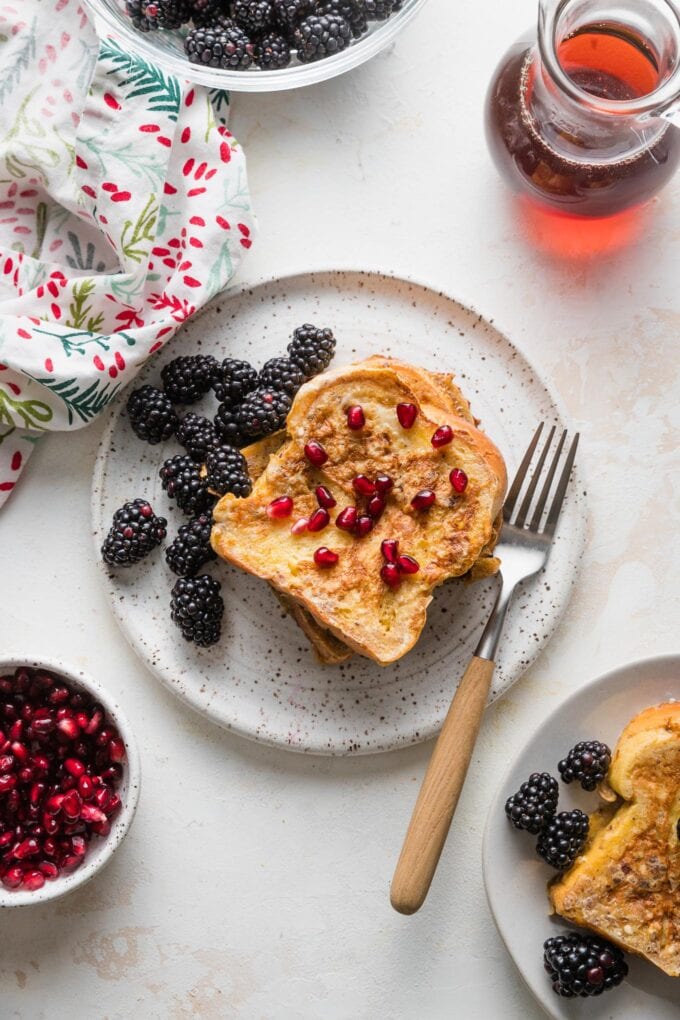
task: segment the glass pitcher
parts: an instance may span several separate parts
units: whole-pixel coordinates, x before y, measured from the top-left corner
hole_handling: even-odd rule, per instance
[[[488,145],[499,171],[514,189],[528,195],[542,206],[583,217],[605,217],[649,200],[668,182],[680,161],[680,131],[670,120],[680,104],[680,10],[671,0],[539,0],[538,33],[521,38],[508,52],[497,69],[487,94],[486,123]]]

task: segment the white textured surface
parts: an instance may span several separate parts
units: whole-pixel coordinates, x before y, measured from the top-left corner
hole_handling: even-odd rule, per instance
[[[583,681],[627,659],[678,649],[678,334],[680,330],[680,180],[656,204],[648,231],[632,249],[599,262],[562,264],[529,251],[484,149],[480,111],[486,82],[502,49],[534,16],[533,0],[514,3],[432,0],[392,50],[349,76],[298,94],[238,98],[232,127],[247,148],[262,236],[246,268],[250,278],[303,266],[357,264],[411,273],[445,288],[494,319],[550,377],[585,435],[581,461],[589,476],[590,542],[575,597],[552,644],[523,680],[487,716],[448,846],[424,911],[409,920],[392,913],[388,901],[389,879],[430,746],[357,760],[312,760],[252,745],[197,718],[161,688],[130,652],[107,610],[91,552],[88,494],[99,428],[50,440],[33,456],[20,487],[0,516],[0,641],[37,652],[42,648],[86,667],[119,697],[141,740],[144,780],[139,810],[129,837],[105,872],[62,903],[3,916],[2,1015],[23,1018],[213,1017],[398,1020],[538,1020],[543,1014],[525,989],[493,928],[482,889],[480,851],[485,812],[507,762],[540,718]]]

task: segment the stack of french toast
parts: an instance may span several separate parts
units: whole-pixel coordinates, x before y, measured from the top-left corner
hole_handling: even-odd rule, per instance
[[[257,442],[244,450],[254,485],[249,498],[225,495],[215,508],[211,542],[219,557],[267,581],[307,636],[322,663],[338,663],[357,652],[384,666],[411,650],[422,632],[434,588],[452,578],[481,579],[499,570],[494,551],[500,530],[507,475],[503,458],[471,413],[470,407],[451,375],[431,372],[387,357],[378,356],[317,376],[298,390],[284,431]],[[378,478],[385,480],[370,521],[365,506]],[[403,575],[386,563],[386,559],[403,562]],[[357,515],[368,523],[364,529],[349,526]],[[288,516],[274,515],[272,505],[291,509]],[[321,489],[329,512],[318,514]],[[316,524],[327,519],[321,531]]]

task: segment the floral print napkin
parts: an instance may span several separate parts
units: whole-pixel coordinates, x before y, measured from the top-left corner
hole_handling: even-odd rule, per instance
[[[0,379],[0,506],[10,493],[37,439],[47,430],[72,430],[86,425],[112,401],[150,355],[172,336],[181,324],[228,284],[252,242],[254,228],[243,153],[227,128],[228,97],[171,77],[127,52],[113,39],[98,40],[93,24],[79,0],[0,0]]]

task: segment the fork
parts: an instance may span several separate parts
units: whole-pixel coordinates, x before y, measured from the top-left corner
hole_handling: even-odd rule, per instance
[[[547,563],[575,458],[579,437],[578,432],[571,443],[542,529],[541,524],[567,439],[567,432],[563,431],[549,465],[545,466],[556,429],[552,427],[539,455],[533,472],[529,473],[544,427],[541,422],[532,438],[508,492],[503,509],[503,526],[496,553],[501,560],[500,585],[495,603],[478,645],[458,687],[438,738],[417,799],[391,884],[390,897],[393,908],[403,914],[414,914],[425,900],[443,848],[464,782],[489,694],[495,657],[509,605],[518,585],[535,576]],[[513,520],[513,515],[527,478],[529,483]],[[534,497],[542,481],[542,487],[530,518]]]

